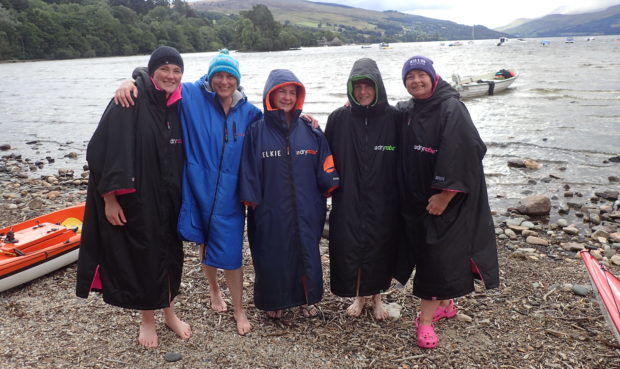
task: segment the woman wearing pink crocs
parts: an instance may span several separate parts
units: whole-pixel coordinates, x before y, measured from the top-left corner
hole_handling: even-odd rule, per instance
[[[434,329],[433,323],[444,318],[454,317],[458,311],[452,299],[474,292],[474,278],[481,278],[486,288],[496,288],[499,284],[499,272],[493,222],[489,207],[482,162],[486,149],[464,104],[460,101],[458,92],[436,74],[431,60],[422,56],[414,56],[405,62],[402,72],[403,83],[413,98],[397,105],[405,117],[400,136],[399,153],[401,159],[399,167],[399,183],[406,234],[406,240],[396,277],[402,284],[408,280],[414,267],[416,271],[413,284],[413,294],[421,299],[421,309],[416,320],[417,346],[424,348],[436,348],[439,341]]]

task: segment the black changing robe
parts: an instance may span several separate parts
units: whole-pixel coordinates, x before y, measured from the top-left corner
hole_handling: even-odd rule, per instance
[[[334,157],[334,162],[340,176],[340,187],[333,193],[332,208],[329,218],[330,287],[333,294],[343,297],[368,296],[388,290],[393,274],[400,230],[399,203],[396,175],[398,111],[388,104],[383,81],[376,63],[370,59],[360,59],[353,65],[347,85],[347,93],[351,107],[342,107],[331,113],[328,119],[325,133]],[[368,107],[361,106],[353,96],[352,81],[364,78],[372,79],[376,88],[376,101]]]
[[[416,261],[413,294],[424,299],[448,299],[466,295],[474,290],[474,278],[479,275],[473,271],[478,269],[486,288],[496,288],[499,284],[499,271],[493,221],[490,211],[482,162],[486,148],[478,133],[464,104],[459,100],[457,91],[440,78],[435,92],[430,98],[399,103],[398,107],[407,111],[407,119],[403,126],[399,145],[401,158],[399,172],[402,207],[406,225],[407,243],[412,255],[401,255],[400,260],[410,260],[407,270],[399,270],[398,278],[404,284],[409,277]],[[444,190],[458,191],[441,216],[430,215],[426,210],[429,197]]]
[[[90,171],[83,231],[78,263],[76,295],[84,298],[88,296],[97,266],[99,266],[103,297],[106,303],[120,307],[142,310],[152,310],[168,307],[170,302],[179,292],[183,259],[182,243],[177,235],[177,221],[181,199],[181,177],[184,158],[181,129],[176,104],[166,107],[165,91],[157,91],[150,80],[140,79],[136,80],[139,90],[139,96],[134,107],[123,108],[110,102],[88,146],[87,157]],[[111,191],[128,190],[133,192],[116,196],[128,221],[124,226],[113,226],[106,219],[103,195]]]

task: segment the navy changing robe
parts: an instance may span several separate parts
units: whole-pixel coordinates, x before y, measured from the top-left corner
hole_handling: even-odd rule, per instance
[[[329,220],[330,285],[332,293],[343,297],[368,296],[388,290],[393,276],[401,228],[397,179],[397,155],[399,114],[388,103],[383,81],[377,65],[373,60],[365,58],[356,61],[352,68],[347,85],[347,93],[351,107],[341,107],[329,115],[325,132],[334,157],[335,166],[340,176],[340,187],[334,192]],[[353,80],[368,79],[374,81],[376,101],[367,107],[360,106],[353,95]]]
[[[323,295],[323,282],[319,243],[325,220],[326,206],[326,194],[338,185],[338,179],[327,142],[323,134],[299,118],[305,95],[304,87],[289,70],[274,70],[269,76],[263,93],[264,118],[251,124],[246,133],[241,165],[240,182],[240,195],[242,200],[255,206],[248,209],[248,235],[255,273],[254,294],[255,306],[260,309],[270,311],[319,302]],[[272,110],[269,101],[269,93],[279,86],[293,82],[299,88],[293,122],[289,128],[283,110]]]
[[[398,277],[402,284],[408,279],[416,261],[413,294],[424,299],[448,299],[462,296],[474,291],[474,278],[480,276],[486,288],[494,288],[499,286],[499,270],[493,221],[490,211],[482,162],[486,148],[477,131],[465,106],[458,98],[458,93],[447,83],[440,79],[435,92],[430,98],[399,103],[398,107],[408,112],[401,136],[400,151],[401,157],[399,173],[403,215],[406,223],[407,245],[406,253],[401,256],[401,261],[409,261],[404,268],[399,270]],[[444,190],[450,190],[458,192],[441,216],[430,215],[426,210],[429,197]]]
[[[139,92],[135,107],[123,108],[110,102],[88,146],[87,159],[91,171],[88,186],[84,223],[77,270],[76,295],[84,298],[88,296],[97,266],[99,266],[104,302],[121,307],[142,310],[166,308],[179,291],[184,257],[182,243],[177,234],[177,220],[181,204],[181,187],[183,160],[182,133],[176,103],[167,107],[164,90],[155,90],[150,78],[140,78],[136,80]],[[128,222],[123,226],[112,226],[105,217],[105,205],[102,195],[119,190],[125,190],[132,193],[116,195]]]

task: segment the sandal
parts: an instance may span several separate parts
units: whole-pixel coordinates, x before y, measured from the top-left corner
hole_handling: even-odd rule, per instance
[[[303,315],[307,318],[315,317],[317,316],[319,312],[318,308],[314,305],[313,304],[309,305],[300,305],[300,309]]]
[[[420,319],[418,315],[415,322],[416,326],[417,342],[417,346],[421,348],[428,349],[437,348],[439,340],[434,330],[433,325],[420,325],[419,322]]]
[[[445,318],[447,319],[452,318],[456,316],[458,311],[457,307],[454,305],[454,301],[450,300],[449,306],[445,307],[439,306],[435,311],[432,318],[432,321],[435,322]]]

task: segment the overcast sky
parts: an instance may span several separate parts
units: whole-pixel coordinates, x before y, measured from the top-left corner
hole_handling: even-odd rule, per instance
[[[613,5],[620,4],[620,0],[520,0],[516,1],[494,0],[337,0],[313,0],[321,2],[330,2],[373,10],[393,10],[433,18],[453,21],[457,23],[469,25],[476,24],[482,25],[492,28],[504,26],[519,18],[539,18],[549,14],[562,14],[579,13],[603,9]]]

